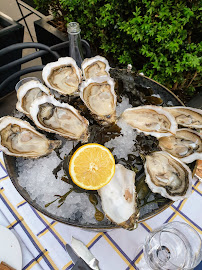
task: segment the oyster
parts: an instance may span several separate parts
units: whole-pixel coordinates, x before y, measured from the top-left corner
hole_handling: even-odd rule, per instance
[[[61,94],[64,95],[71,95],[75,94],[78,90],[79,83],[81,82],[82,78],[81,70],[79,68],[76,64],[75,60],[73,58],[69,57],[62,57],[64,58],[59,58],[59,60],[48,64],[43,68],[42,75],[44,81],[48,87],[55,90]]]
[[[107,59],[98,55],[96,56],[91,58],[87,58],[82,62],[81,66],[83,74],[85,80],[91,78],[103,76],[109,76],[109,71],[110,67]]]
[[[180,159],[182,162],[189,163],[193,162],[193,161],[198,159],[202,159],[202,136],[198,133],[192,130],[188,129],[180,129],[178,130],[177,130],[176,134],[168,137],[163,137],[159,139],[159,145],[161,149],[168,152],[172,155]]]
[[[85,118],[81,116],[75,108],[66,103],[61,103],[52,96],[44,96],[37,99],[32,103],[30,110],[30,114],[33,120],[37,127],[48,132],[55,133],[60,135],[66,138],[84,141],[87,141],[88,135],[88,122]]]
[[[199,179],[202,183],[202,160],[198,160],[196,163],[194,170],[194,174],[198,179],[199,177]]]
[[[177,123],[177,124],[185,127],[194,128],[202,128],[202,110],[189,107],[183,107],[177,106],[179,107],[165,107],[164,109],[174,116]]]
[[[113,79],[109,77],[99,77],[95,79],[89,79],[85,81],[83,81],[80,87],[80,96],[83,101],[88,108],[95,117],[97,119],[103,122],[103,124],[107,124],[110,123],[115,122],[116,118],[116,102],[117,98],[114,89],[114,84],[115,84]]]
[[[136,200],[135,179],[135,172],[127,169],[121,164],[117,164],[115,167],[115,173],[111,181],[105,186],[99,189],[98,192],[101,198],[102,207],[108,219],[119,225],[121,227],[128,229],[134,229],[139,216],[139,212],[137,208]]]
[[[27,122],[17,118],[9,116],[4,117],[0,118],[0,148],[4,153],[8,155],[21,157],[36,158],[50,154],[53,150],[61,145],[61,141],[57,140],[55,141],[49,140],[43,135],[38,132]]]
[[[34,80],[32,80],[24,84],[18,89],[17,93],[17,97],[18,101],[16,105],[16,109],[21,112],[25,114],[29,117],[30,117],[29,111],[30,113],[30,108],[31,104],[35,99],[44,95],[49,95],[51,94],[49,89],[45,86],[39,82]]]
[[[160,107],[149,105],[145,105],[147,106],[141,106],[133,108],[126,109],[123,113],[121,117],[126,123],[130,125],[137,130],[137,131],[142,132],[146,135],[150,135],[154,136],[158,138],[168,136],[172,134],[175,134],[177,129],[177,124],[173,116],[169,113]]]
[[[155,193],[160,193],[164,197],[168,198],[174,201],[179,200],[186,198],[191,195],[192,181],[192,174],[189,168],[182,162],[178,159],[172,156],[168,153],[164,151],[160,151],[158,152],[154,152],[146,157],[145,168],[145,172],[146,176],[145,180],[151,190]]]

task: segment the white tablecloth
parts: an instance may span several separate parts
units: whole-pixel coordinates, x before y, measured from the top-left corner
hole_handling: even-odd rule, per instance
[[[84,242],[99,261],[101,270],[126,270],[133,269],[146,270],[150,268],[145,264],[142,248],[142,245],[149,231],[150,231],[166,222],[177,221],[182,221],[189,224],[201,234],[202,232],[202,212],[201,208],[202,184],[197,179],[193,180],[192,195],[187,199],[176,202],[167,209],[158,215],[140,224],[137,229],[133,231],[129,231],[122,229],[117,229],[103,233],[91,232],[65,225],[55,221],[43,215],[30,206],[20,195],[14,187],[7,173],[3,159],[3,155],[0,151],[0,224],[6,226],[15,234],[19,241],[22,249],[23,257],[23,269],[43,270],[58,269],[64,270],[71,269],[73,265],[71,259],[65,250],[65,243],[70,243],[72,235]]]

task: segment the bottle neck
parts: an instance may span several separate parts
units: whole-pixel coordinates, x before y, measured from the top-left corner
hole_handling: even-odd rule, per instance
[[[76,62],[79,67],[81,67],[81,64],[84,58],[83,55],[81,41],[80,32],[80,28],[78,23],[74,22],[70,23],[69,23],[67,28],[69,40],[69,56],[73,58]]]

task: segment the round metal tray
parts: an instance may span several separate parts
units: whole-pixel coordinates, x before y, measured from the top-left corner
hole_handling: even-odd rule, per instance
[[[103,224],[102,222],[98,224],[85,224],[70,220],[68,218],[64,218],[50,213],[47,209],[41,207],[36,201],[32,200],[30,196],[26,190],[19,184],[18,177],[18,171],[16,165],[16,158],[11,156],[4,155],[5,162],[8,173],[13,184],[22,197],[32,206],[39,211],[45,215],[57,221],[70,225],[86,229],[101,230],[105,230],[109,229],[118,228],[115,224]],[[184,105],[177,96],[176,96],[168,89],[162,85],[151,79],[145,76],[139,75],[135,78],[136,82],[144,87],[150,87],[155,94],[159,94],[165,103],[166,102],[171,101],[174,106],[184,106]],[[155,209],[146,214],[142,213],[140,215],[139,223],[154,216],[165,210],[167,208],[173,203],[169,199],[166,204],[162,205],[157,209]],[[9,106],[9,104],[6,105]]]

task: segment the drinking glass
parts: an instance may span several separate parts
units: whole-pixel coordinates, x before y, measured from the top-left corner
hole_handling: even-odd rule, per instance
[[[27,77],[23,79],[18,82],[15,87],[16,93],[18,91],[19,87],[20,87],[24,84],[32,80],[39,81],[41,84],[41,80],[35,77]]]
[[[145,259],[147,263],[152,269],[159,270],[171,270],[192,269],[198,265],[202,259],[202,241],[198,233],[192,227],[185,223],[181,222],[170,222],[158,228],[150,233],[143,248],[144,254]]]

